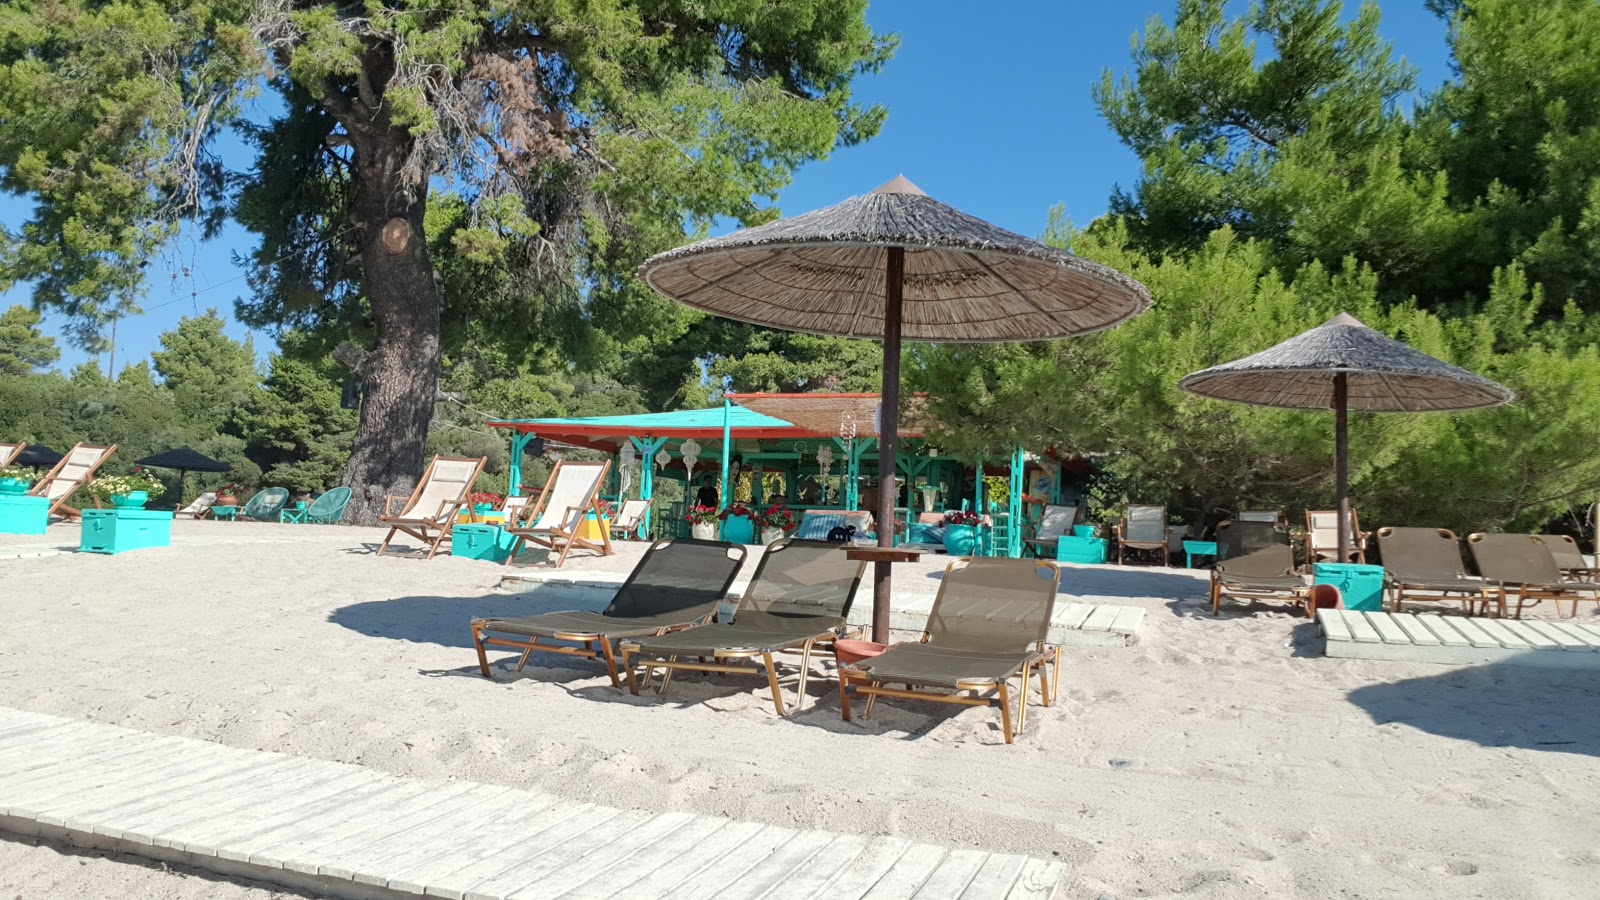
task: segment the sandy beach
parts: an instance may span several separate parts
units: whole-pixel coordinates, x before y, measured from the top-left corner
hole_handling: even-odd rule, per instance
[[[495,680],[479,677],[467,620],[572,607],[571,594],[556,587],[499,586],[507,568],[466,559],[374,557],[378,529],[180,522],[171,548],[107,557],[73,553],[0,559],[0,705],[366,766],[401,775],[465,778],[651,811],[672,810],[1049,857],[1068,864],[1060,897],[1375,898],[1564,898],[1600,895],[1600,717],[1600,675],[1502,666],[1461,667],[1324,659],[1316,627],[1280,606],[1235,604],[1213,619],[1200,570],[1067,566],[1063,594],[1147,609],[1137,643],[1127,648],[1068,649],[1059,704],[1029,710],[1027,735],[1005,747],[993,711],[885,702],[870,720],[843,723],[826,665],[814,669],[807,709],[780,721],[757,678],[677,676],[667,700],[614,690],[597,665],[538,655],[519,676],[511,653],[493,655]],[[294,892],[52,845],[0,839],[0,896],[289,898]],[[75,546],[77,527],[57,524],[43,539],[0,536],[0,557]],[[566,572],[626,572],[643,546],[635,543],[613,558],[573,557]],[[932,594],[941,560],[900,569],[897,589]],[[1548,602],[1530,615],[1554,617]]]

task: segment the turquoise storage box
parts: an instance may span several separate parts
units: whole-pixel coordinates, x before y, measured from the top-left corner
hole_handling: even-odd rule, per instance
[[[1057,549],[1057,561],[1084,564],[1102,564],[1106,562],[1109,543],[1107,539],[1063,536],[1058,538]]]
[[[85,509],[82,513],[80,552],[115,554],[143,549],[166,547],[171,546],[171,528],[174,516],[172,511],[133,509]]]
[[[50,501],[46,497],[21,494],[0,494],[0,533],[11,534],[46,534]]]
[[[1340,589],[1345,609],[1354,611],[1383,612],[1384,571],[1383,566],[1345,563],[1317,563],[1314,568],[1314,583],[1332,585]]]
[[[503,563],[509,557],[516,538],[499,525],[475,524],[454,526],[452,533],[451,552],[452,556]]]

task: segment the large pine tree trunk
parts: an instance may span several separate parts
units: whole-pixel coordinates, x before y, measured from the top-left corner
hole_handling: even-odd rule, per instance
[[[424,238],[423,220],[427,199],[427,184],[402,184],[400,171],[409,148],[409,137],[393,126],[368,133],[357,141],[358,182],[355,208],[361,228],[361,252],[364,286],[376,325],[376,346],[363,365],[365,393],[356,440],[342,483],[353,489],[348,520],[356,524],[375,524],[388,495],[409,495],[423,471],[426,438],[433,413],[441,365],[440,316],[442,300]]]

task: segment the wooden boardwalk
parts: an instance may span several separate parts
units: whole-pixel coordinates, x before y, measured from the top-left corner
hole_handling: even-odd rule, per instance
[[[359,767],[0,708],[0,831],[49,836],[341,897],[527,898],[767,898],[771,900],[807,898],[1053,898],[1062,870],[1061,864],[1018,856],[918,844],[894,838],[832,834],[684,813],[649,813],[564,800],[545,794],[479,783],[410,780]]]
[[[1420,615],[1323,609],[1317,614],[1327,639],[1326,655],[1330,657],[1456,664],[1502,663],[1557,668],[1600,668],[1600,622],[1590,619],[1560,621],[1477,618],[1431,614]]]

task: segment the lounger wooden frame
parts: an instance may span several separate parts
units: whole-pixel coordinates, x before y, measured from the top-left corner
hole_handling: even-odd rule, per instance
[[[1041,706],[1050,707],[1058,694],[1062,649],[1040,638],[1033,649],[1022,656],[1016,669],[1004,678],[978,678],[957,681],[953,688],[917,687],[908,683],[902,688],[890,687],[894,677],[875,675],[870,671],[871,659],[839,668],[841,713],[844,720],[851,721],[852,713],[849,685],[854,684],[856,693],[867,696],[865,714],[869,719],[878,697],[928,701],[969,706],[986,706],[999,708],[1005,743],[1010,744],[1025,731],[1028,686],[1034,672],[1038,673]],[[1032,559],[1035,575],[1043,568],[1050,572],[1051,608],[1060,582],[1060,567],[1049,561]],[[1018,678],[1020,693],[1014,728],[1012,720],[1012,678]],[[947,565],[941,587],[964,561],[956,560]],[[926,626],[917,643],[928,644],[932,636]],[[936,596],[934,610],[930,611],[929,622],[940,603]],[[1011,564],[1023,560],[991,560]],[[1045,618],[1047,629],[1050,616],[1047,608]]]
[[[548,549],[557,556],[555,566],[562,566],[573,549],[589,549],[608,557],[614,553],[608,528],[599,528],[601,539],[599,543],[578,536],[585,514],[593,511],[597,523],[601,518],[599,504],[601,490],[609,473],[610,460],[599,462],[583,462],[563,461],[556,464],[537,502],[522,517],[529,523],[526,527],[506,528],[515,538],[504,564],[509,565],[515,561],[525,545],[531,543]],[[599,474],[583,502],[563,509],[562,522],[571,521],[573,513],[578,513],[575,526],[549,525],[541,527],[537,525],[549,510],[548,505],[557,494],[556,490],[563,472],[578,468],[600,466]]]
[[[399,515],[381,515],[378,522],[392,526],[375,555],[382,556],[396,533],[404,533],[422,542],[427,548],[426,559],[432,559],[447,545],[451,543],[455,521],[460,510],[467,502],[473,486],[487,462],[487,458],[446,457],[435,455]],[[472,472],[455,497],[444,497],[436,510],[430,511],[416,509],[441,463],[473,464]],[[386,497],[386,506],[399,497]]]
[[[65,504],[77,491],[92,480],[97,472],[118,449],[118,445],[98,446],[79,443],[67,452],[45,476],[36,483],[30,491],[31,495],[48,497],[50,486],[61,478],[61,473],[70,465],[80,450],[100,451],[97,459],[71,483],[70,488],[52,501],[48,515],[58,515],[64,518],[81,518],[81,511]]]

